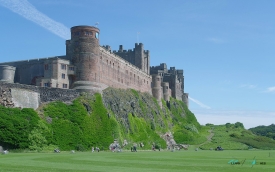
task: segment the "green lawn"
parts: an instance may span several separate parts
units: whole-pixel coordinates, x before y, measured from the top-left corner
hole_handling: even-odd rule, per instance
[[[120,172],[124,171],[131,172],[145,172],[149,171],[164,172],[177,171],[200,172],[204,171],[213,172],[255,172],[263,171],[268,172],[275,171],[275,151],[245,150],[234,151],[230,150],[220,151],[201,150],[197,151],[191,150],[185,151],[181,150],[181,151],[172,152],[166,151],[156,151],[124,152],[120,153],[104,152],[76,152],[74,155],[69,152],[53,153],[10,153],[6,155],[0,155],[0,171],[7,172],[15,171],[26,172],[38,172],[45,171],[43,172],[68,171],[110,171],[114,172],[116,171]],[[233,159],[241,161],[247,159],[243,165],[231,165],[227,162]],[[252,166],[252,163],[254,156],[256,160],[256,165]],[[260,162],[266,162],[266,165],[260,165]],[[271,157],[268,156],[271,151]]]

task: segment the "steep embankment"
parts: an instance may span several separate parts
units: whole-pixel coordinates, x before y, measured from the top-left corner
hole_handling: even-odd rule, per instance
[[[21,113],[25,110],[14,109],[5,110],[6,108],[2,107],[4,114],[0,113],[0,121],[1,127],[6,129],[0,131],[8,131],[11,127],[15,130],[20,130],[20,126],[11,122],[7,122],[11,116],[9,114],[14,110],[14,114],[20,114],[20,119],[15,116],[11,117],[16,121],[20,120],[25,122],[27,130],[21,130],[20,136],[16,137],[16,131],[12,134],[5,132],[0,132],[0,145],[5,145],[5,147],[36,150],[51,149],[54,147],[58,147],[63,150],[77,149],[78,150],[86,150],[96,146],[106,150],[116,138],[122,145],[126,139],[128,143],[125,148],[129,148],[134,143],[144,143],[143,149],[150,149],[153,143],[165,149],[167,143],[160,137],[167,132],[174,133],[174,138],[177,143],[191,144],[205,141],[205,138],[199,134],[201,128],[193,113],[191,113],[183,102],[171,98],[170,103],[163,102],[163,108],[160,108],[157,102],[151,95],[144,93],[140,93],[134,90],[124,90],[109,88],[103,91],[103,95],[97,94],[93,95],[83,94],[70,104],[66,104],[61,102],[53,102],[45,105],[38,109],[39,119],[36,113],[29,114]],[[24,143],[18,146],[18,142]]]

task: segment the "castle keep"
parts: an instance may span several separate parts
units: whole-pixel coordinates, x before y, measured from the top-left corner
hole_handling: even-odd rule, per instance
[[[66,55],[40,59],[0,63],[0,80],[10,83],[16,83],[28,85],[66,89],[72,89],[81,91],[100,92],[108,87],[120,88],[125,89],[131,88],[143,92],[147,92],[155,97],[161,106],[161,98],[168,102],[171,96],[175,98],[184,101],[188,106],[188,94],[184,93],[184,81],[183,70],[176,70],[173,66],[168,70],[165,62],[158,66],[150,67],[150,54],[148,50],[144,50],[143,43],[136,43],[134,50],[124,50],[121,44],[118,51],[112,51],[110,46],[100,46],[99,41],[99,35],[100,31],[97,27],[89,26],[76,26],[71,28],[71,39],[66,41]]]

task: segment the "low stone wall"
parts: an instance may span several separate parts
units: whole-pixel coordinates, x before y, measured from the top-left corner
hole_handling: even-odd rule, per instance
[[[74,99],[80,95],[80,94],[77,90],[67,89],[53,88],[45,87],[41,87],[29,85],[18,84],[2,82],[0,80],[0,104],[7,107],[15,107],[30,108],[34,108],[34,109],[38,108],[40,104],[53,101],[71,102]]]

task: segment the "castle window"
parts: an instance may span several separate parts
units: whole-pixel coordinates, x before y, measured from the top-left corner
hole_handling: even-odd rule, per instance
[[[65,79],[65,75],[66,74],[62,73],[62,79]]]
[[[66,65],[65,64],[61,64],[61,69],[66,70]]]
[[[44,83],[44,87],[50,87],[50,84],[48,83]]]
[[[75,32],[74,34],[75,36],[79,36],[80,34],[80,32]]]
[[[99,38],[99,34],[100,33],[96,32],[95,37],[97,40]]]
[[[67,88],[67,84],[63,84],[63,88]]]
[[[74,71],[74,67],[69,67],[69,70]]]
[[[48,64],[45,64],[44,67],[45,70],[48,70],[49,67]]]

